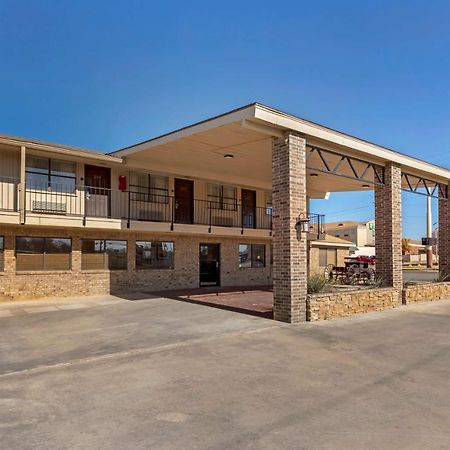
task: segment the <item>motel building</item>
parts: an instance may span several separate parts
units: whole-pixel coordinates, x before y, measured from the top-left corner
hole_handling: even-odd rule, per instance
[[[305,321],[311,314],[311,296],[307,295],[308,266],[318,259],[317,252],[322,248],[341,250],[347,245],[337,238],[327,244],[323,230],[324,218],[319,211],[309,211],[309,200],[325,198],[327,193],[368,190],[374,191],[375,219],[376,273],[384,279],[382,292],[372,297],[386,308],[401,302],[402,280],[402,216],[401,191],[406,190],[439,198],[439,262],[442,273],[450,274],[450,209],[448,199],[449,170],[260,104],[255,103],[108,154],[0,134],[0,297],[8,299],[102,294],[135,291],[149,292],[217,286],[273,286],[274,319],[293,323]]]

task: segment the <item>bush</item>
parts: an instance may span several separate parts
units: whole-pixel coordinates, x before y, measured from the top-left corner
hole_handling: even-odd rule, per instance
[[[314,274],[308,277],[307,286],[307,290],[308,294],[331,292],[332,284],[323,274]]]
[[[433,281],[437,283],[444,282],[449,282],[450,280],[450,276],[441,272],[440,272],[436,278]]]

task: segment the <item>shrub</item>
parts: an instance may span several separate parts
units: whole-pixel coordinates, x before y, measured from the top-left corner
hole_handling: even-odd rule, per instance
[[[450,275],[440,272],[436,278],[433,281],[437,283],[443,282],[447,282],[450,281]]]
[[[307,286],[307,290],[308,294],[331,292],[332,284],[327,278],[327,277],[322,274],[314,274],[308,277]]]

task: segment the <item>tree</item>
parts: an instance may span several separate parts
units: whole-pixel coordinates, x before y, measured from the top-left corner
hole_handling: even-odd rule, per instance
[[[402,240],[402,253],[403,255],[411,253],[410,252],[410,239],[405,238],[403,239]]]

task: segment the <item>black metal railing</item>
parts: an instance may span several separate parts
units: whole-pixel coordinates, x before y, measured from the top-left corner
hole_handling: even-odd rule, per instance
[[[163,222],[173,224],[184,224],[205,225],[209,227],[232,227],[244,229],[257,229],[272,230],[272,207],[250,207],[239,204],[220,204],[215,201],[208,200],[175,198],[171,196],[130,191],[122,191],[98,187],[51,185],[40,186],[35,184],[26,187],[25,206],[26,213],[35,213],[68,216],[79,216],[85,218],[105,218],[130,220],[153,222]],[[18,179],[6,182],[0,177],[0,210],[18,210]],[[310,213],[309,218],[309,235],[311,239],[324,233],[324,215]]]
[[[320,236],[325,234],[324,227],[325,219],[325,215],[321,214],[311,213],[308,214],[309,222],[309,233],[308,233],[311,239],[316,239],[320,238]]]
[[[10,177],[0,177],[0,210],[7,211],[18,211],[18,194],[19,190],[18,188],[20,180],[16,178]]]

